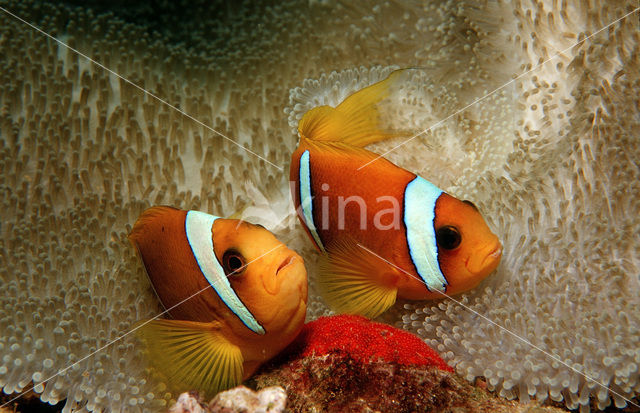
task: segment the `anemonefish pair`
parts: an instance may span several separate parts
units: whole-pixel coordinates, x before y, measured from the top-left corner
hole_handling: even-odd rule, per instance
[[[463,292],[474,287],[498,266],[503,248],[497,237],[490,230],[478,210],[471,202],[458,200],[424,179],[361,147],[398,135],[383,130],[381,104],[406,71],[395,71],[386,79],[354,93],[336,107],[321,106],[308,111],[299,122],[300,143],[292,156],[289,179],[294,182],[292,194],[299,218],[317,249],[325,253],[327,258],[320,272],[319,284],[325,299],[334,310],[374,317],[387,310],[399,297],[412,300],[438,298]]]
[[[263,227],[234,219],[226,219],[195,211],[185,211],[168,207],[152,207],[144,212],[136,222],[129,237],[137,249],[155,291],[161,302],[173,319],[157,319],[141,323],[139,333],[146,345],[153,365],[168,378],[177,391],[201,389],[210,395],[234,386],[250,376],[260,365],[278,353],[296,337],[305,320],[307,296],[306,270],[302,258],[276,239],[273,234]]]

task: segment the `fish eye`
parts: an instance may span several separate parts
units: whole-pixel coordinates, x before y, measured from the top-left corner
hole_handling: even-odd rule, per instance
[[[468,200],[463,200],[462,202],[467,204],[474,208],[477,211],[479,211],[477,207],[472,202]]]
[[[446,250],[452,250],[456,248],[460,245],[461,241],[461,236],[458,230],[453,226],[447,225],[440,228],[436,230],[436,238],[438,246]]]
[[[245,260],[241,253],[234,249],[229,249],[224,253],[222,261],[222,265],[226,275],[228,276],[232,275],[236,275],[243,272],[246,268]]]

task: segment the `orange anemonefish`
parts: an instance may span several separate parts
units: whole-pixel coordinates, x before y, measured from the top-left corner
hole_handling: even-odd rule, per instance
[[[211,395],[236,385],[253,374],[258,367],[281,351],[297,336],[305,320],[307,296],[307,276],[302,258],[279,241],[266,228],[235,219],[226,219],[195,211],[185,211],[169,207],[153,207],[143,212],[135,224],[129,237],[137,249],[157,296],[174,320],[159,319],[141,323],[139,333],[147,347],[151,363],[179,390],[202,390]]]
[[[292,156],[290,176],[293,197],[299,219],[318,250],[326,253],[324,263],[320,268],[319,285],[325,299],[332,308],[338,311],[374,317],[387,310],[398,297],[413,300],[438,298],[463,292],[474,287],[498,266],[503,248],[497,237],[490,230],[478,210],[471,202],[458,200],[424,179],[361,147],[396,136],[381,129],[380,103],[390,95],[391,87],[403,71],[395,71],[386,79],[354,93],[336,107],[320,106],[308,111],[299,122],[300,143]]]

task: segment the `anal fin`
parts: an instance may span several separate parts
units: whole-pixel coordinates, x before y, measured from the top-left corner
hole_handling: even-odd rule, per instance
[[[370,318],[374,318],[381,314],[395,303],[397,292],[397,275],[393,267],[352,240],[349,239],[332,243],[327,249],[328,253],[321,262],[319,284],[322,296],[333,310],[341,313],[358,314]]]
[[[225,338],[215,324],[186,321],[158,319],[142,323],[137,331],[138,335],[145,344],[150,364],[166,377],[171,387],[178,391],[195,390],[200,390],[210,397],[221,391],[240,384],[243,377],[243,357],[240,349]]]

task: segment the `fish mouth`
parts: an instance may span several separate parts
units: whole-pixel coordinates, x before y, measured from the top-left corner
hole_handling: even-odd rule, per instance
[[[293,255],[286,257],[280,264],[276,270],[276,276],[278,276],[280,272],[293,264],[296,259],[297,258]]]
[[[489,266],[495,262],[497,267],[497,261],[498,263],[502,255],[503,249],[502,243],[498,243],[486,256],[482,264],[483,267]]]
[[[501,244],[498,244],[488,255],[488,257],[497,258],[501,256],[503,248]]]
[[[485,276],[492,272],[498,265],[501,259],[503,248],[500,242],[498,242],[491,247],[486,249],[489,251],[485,254],[479,254],[469,257],[465,265],[468,271],[475,276]]]

